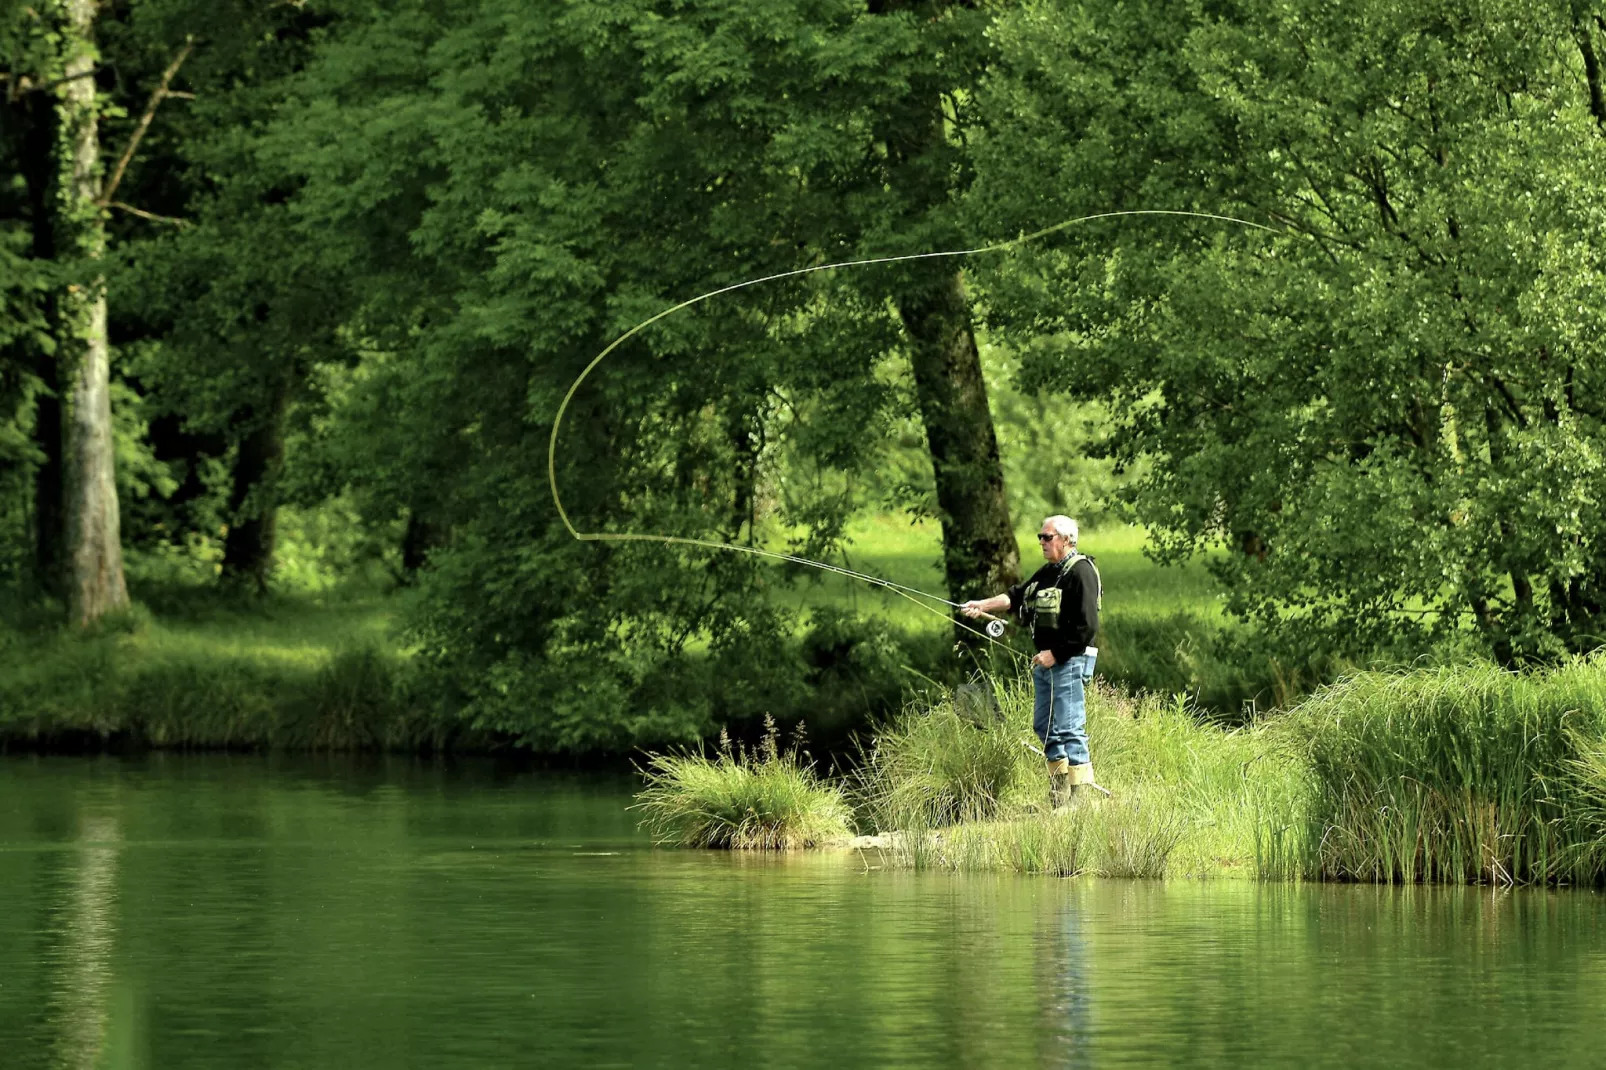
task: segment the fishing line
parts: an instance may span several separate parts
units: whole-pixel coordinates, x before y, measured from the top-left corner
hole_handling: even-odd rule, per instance
[[[963,605],[950,599],[862,572],[791,554],[731,543],[648,533],[581,532],[574,526],[562,502],[556,477],[556,454],[562,422],[571,401],[588,376],[623,343],[660,320],[712,298],[746,288],[823,271],[942,258],[960,258],[1007,250],[1048,236],[1085,222],[1129,216],[1176,216],[1224,221],[1274,233],[1282,231],[1261,223],[1221,214],[1179,210],[1121,210],[1081,216],[1002,242],[966,249],[877,257],[798,268],[717,288],[666,308],[625,331],[592,358],[569,387],[557,411],[549,440],[548,461],[549,488],[560,519],[573,538],[582,542],[653,542],[751,554],[827,571],[886,589],[947,620],[952,616],[919,599],[930,599],[958,609]],[[982,632],[954,619],[953,623],[1020,658],[1025,656],[996,640],[1003,634],[1003,619],[993,618]]]

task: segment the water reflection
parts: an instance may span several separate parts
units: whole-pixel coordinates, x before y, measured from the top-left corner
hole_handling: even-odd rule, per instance
[[[108,1035],[117,931],[118,862],[120,831],[116,814],[88,813],[82,816],[77,843],[79,849],[67,858],[67,882],[62,894],[57,935],[60,941],[50,958],[53,964],[48,1012],[55,1027],[54,1064],[67,1070],[89,1070],[103,1063]]]
[[[1593,1064],[1606,998],[1602,900],[1587,893],[1270,886],[908,874],[840,856],[761,857],[650,850],[632,826],[621,785],[429,766],[295,768],[235,757],[138,763],[0,762],[0,1062],[5,1068],[291,1066],[364,1068],[551,1065],[720,1066],[1089,1066],[1125,1063],[1369,1065],[1454,1060],[1472,1067],[1520,1057],[1553,1065]]]
[[[1060,903],[1051,897],[1043,897],[1050,922],[1043,929],[1052,935],[1040,957],[1046,976],[1043,1004],[1043,1033],[1047,1040],[1044,1065],[1063,1067],[1093,1066],[1092,1006],[1094,993],[1090,983],[1090,949],[1084,933],[1083,905],[1076,896]]]

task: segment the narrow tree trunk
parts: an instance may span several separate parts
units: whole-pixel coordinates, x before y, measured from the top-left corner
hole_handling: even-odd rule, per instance
[[[1601,64],[1593,42],[1593,30],[1587,18],[1575,16],[1574,31],[1584,64],[1586,88],[1591,112],[1601,130],[1606,130],[1606,90],[1603,86]]]
[[[427,566],[429,553],[440,545],[440,531],[424,515],[416,505],[409,512],[401,547],[401,553],[404,583],[412,583],[418,572]]]
[[[83,626],[128,603],[121,549],[110,396],[106,301],[103,278],[94,275],[68,288],[63,296],[60,340],[65,366],[66,407],[63,481],[64,491],[68,607],[71,620]],[[69,47],[75,50],[65,68],[66,81],[59,88],[62,123],[57,145],[62,188],[59,251],[92,265],[101,260],[105,249],[104,213],[99,204],[99,153],[98,120],[91,45],[96,11],[94,0],[66,0]]]
[[[229,499],[230,526],[225,541],[222,567],[225,580],[248,583],[259,593],[264,592],[273,569],[276,537],[278,479],[284,456],[284,409],[286,399],[281,391],[254,422],[239,444]]]
[[[901,296],[896,303],[911,344],[911,361],[933,466],[943,534],[945,576],[950,597],[956,601],[998,593],[1019,579],[1019,554],[1010,523],[998,446],[968,306],[960,276],[949,272],[925,293]]]
[[[994,595],[1018,580],[1020,564],[1009,516],[998,449],[968,303],[960,275],[950,270],[941,273],[916,271],[892,296],[910,344],[911,361],[933,466],[943,537],[945,579],[951,600]],[[911,230],[930,240],[934,234],[952,230],[940,224],[950,209],[959,151],[949,142],[942,100],[943,83],[935,68],[911,81],[907,97],[881,115],[880,130],[886,149],[886,186],[902,202]],[[918,23],[933,24],[952,3],[918,4],[915,0],[867,0],[871,14],[914,13]],[[956,618],[956,636],[964,643],[975,638]]]

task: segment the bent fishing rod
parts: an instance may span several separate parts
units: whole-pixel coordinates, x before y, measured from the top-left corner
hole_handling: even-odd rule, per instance
[[[1284,231],[1261,223],[1217,213],[1159,209],[1110,211],[1080,216],[1009,240],[973,248],[876,257],[809,266],[755,278],[711,290],[666,308],[631,327],[593,357],[570,385],[558,408],[549,438],[548,479],[553,503],[564,526],[575,540],[583,542],[652,542],[750,554],[826,571],[886,589],[937,615],[953,618],[920,599],[928,599],[958,609],[963,605],[948,598],[859,571],[787,553],[750,546],[687,537],[649,533],[581,532],[572,522],[561,499],[556,476],[556,458],[561,428],[566,411],[582,384],[605,359],[628,340],[659,321],[708,300],[743,289],[820,272],[933,259],[956,259],[999,252],[1031,243],[1073,227],[1098,220],[1140,216],[1194,218],[1226,222],[1278,234]],[[1006,626],[1003,618],[990,617],[984,633],[954,619],[953,624],[998,645]],[[1012,654],[1020,654],[1005,645]]]

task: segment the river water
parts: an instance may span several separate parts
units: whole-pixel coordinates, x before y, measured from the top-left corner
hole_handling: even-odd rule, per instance
[[[875,859],[839,854],[775,858],[652,849],[633,828],[627,780],[500,772],[493,765],[156,755],[138,759],[0,758],[0,1068],[23,1068],[690,1066],[1054,1066],[1303,1064],[1606,1065],[1606,902],[1595,893],[1125,881],[919,874],[874,868]]]

